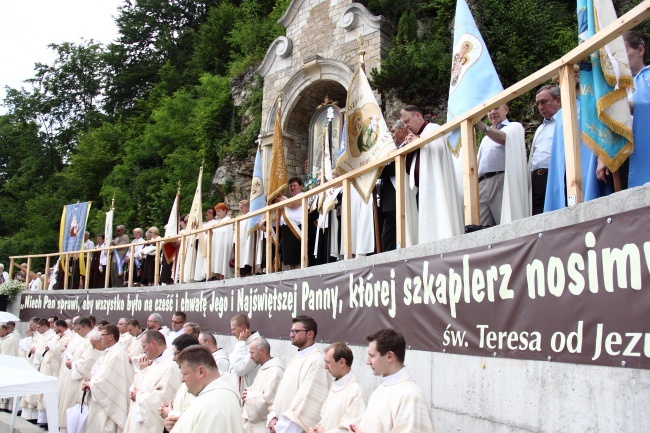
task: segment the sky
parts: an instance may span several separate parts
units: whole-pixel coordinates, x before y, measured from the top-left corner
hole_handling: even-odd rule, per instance
[[[22,81],[33,77],[35,62],[51,64],[55,57],[53,51],[47,47],[48,44],[67,42],[80,43],[82,38],[107,44],[117,38],[117,28],[114,21],[118,6],[125,0],[0,0],[0,74],[0,101],[5,97],[5,85],[15,89],[26,85]],[[0,114],[6,112],[5,107],[0,107]]]

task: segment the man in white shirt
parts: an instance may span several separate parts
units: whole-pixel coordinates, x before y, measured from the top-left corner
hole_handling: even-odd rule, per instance
[[[511,122],[506,118],[510,108],[505,104],[488,111],[488,117],[492,126],[487,125],[480,121],[474,126],[485,134],[478,151],[478,172],[480,211],[480,223],[484,226],[490,226],[507,223],[513,220],[530,216],[528,190],[528,175],[526,165],[526,153],[523,126],[517,122]]]
[[[536,131],[534,136],[531,150],[529,163],[531,174],[532,214],[535,215],[542,213],[544,208],[548,170],[555,127],[555,116],[561,107],[561,102],[560,91],[558,87],[551,85],[545,85],[539,89],[536,95],[536,103],[539,113],[543,117],[543,121]]]

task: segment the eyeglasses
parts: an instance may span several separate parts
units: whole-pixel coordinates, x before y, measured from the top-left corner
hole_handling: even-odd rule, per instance
[[[176,321],[172,320],[171,323],[176,324],[181,324],[185,322],[180,321]]]
[[[299,333],[300,332],[307,332],[309,331],[302,329],[304,330],[297,330],[293,329],[291,330],[290,331],[290,335],[295,335]]]

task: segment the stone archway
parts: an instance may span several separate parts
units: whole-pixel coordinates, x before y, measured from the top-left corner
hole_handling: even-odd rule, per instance
[[[269,164],[266,148],[272,144],[275,119],[279,98],[282,98],[282,128],[284,143],[287,148],[286,161],[289,176],[303,175],[310,121],[318,105],[322,104],[326,95],[343,109],[353,73],[359,62],[359,41],[363,41],[366,68],[380,67],[383,48],[388,41],[391,30],[381,18],[372,15],[363,5],[352,0],[292,0],[279,22],[286,30],[285,36],[280,36],[270,45],[265,57],[255,72],[264,78],[260,141],[264,150],[265,166]]]
[[[347,94],[347,89],[337,81],[322,80],[314,83],[303,89],[295,100],[290,112],[287,112],[283,120],[283,128],[287,136],[292,138],[287,143],[286,163],[289,176],[304,176],[304,162],[307,157],[308,152],[309,128],[311,120],[318,106],[324,103],[326,96],[331,101],[336,101],[339,107],[344,108]]]

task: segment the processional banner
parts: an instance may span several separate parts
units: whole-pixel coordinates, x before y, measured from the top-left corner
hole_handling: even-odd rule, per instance
[[[177,236],[179,231],[180,205],[180,190],[175,197],[167,224],[165,226],[165,237]],[[178,238],[173,240],[165,241],[162,246],[164,258],[168,264],[171,263],[178,250]]]
[[[451,121],[458,116],[501,92],[503,88],[486,46],[469,8],[465,0],[458,0],[456,8],[453,47],[453,58],[449,91],[447,121]],[[448,144],[453,154],[458,157],[461,145],[460,129],[456,129],[448,135]]]
[[[83,202],[64,206],[62,215],[59,240],[59,248],[60,252],[68,252],[81,250],[84,243],[84,236],[86,229],[87,219],[91,204],[91,202]]]
[[[580,122],[583,143],[612,171],[617,171],[634,150],[632,128],[632,122],[627,95],[627,88],[633,88],[633,83],[625,46],[622,36],[616,39],[590,55],[589,62],[580,64]],[[584,41],[612,22],[616,20],[616,14],[611,0],[578,0],[578,27],[580,43]]]
[[[396,149],[391,133],[387,126],[384,118],[363,69],[358,67],[352,79],[348,92],[346,104],[346,140],[345,147],[337,161],[336,167],[339,174],[347,173],[385,156]],[[354,179],[353,184],[363,199],[367,203],[372,194],[375,183],[380,173],[380,169],[376,168],[370,171],[360,175]]]

